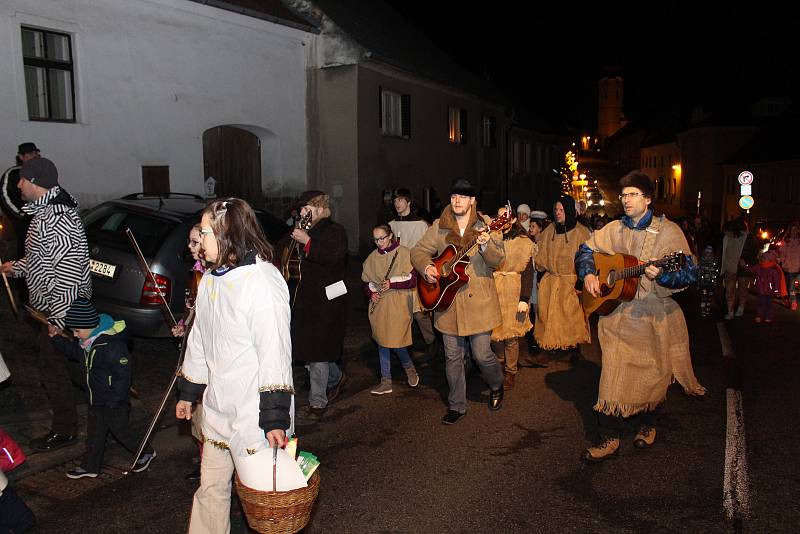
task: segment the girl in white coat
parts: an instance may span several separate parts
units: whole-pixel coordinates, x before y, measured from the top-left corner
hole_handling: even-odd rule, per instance
[[[264,236],[251,207],[240,198],[212,201],[202,214],[200,235],[204,257],[210,267],[201,280],[195,305],[196,319],[188,337],[186,354],[182,368],[176,416],[182,419],[191,419],[192,402],[202,394],[204,410],[202,428],[205,443],[201,465],[201,484],[194,497],[189,529],[190,533],[226,533],[230,531],[230,508],[231,478],[235,467],[241,470],[246,458],[268,447],[284,447],[293,428],[293,386],[291,365],[290,311],[288,290],[282,274],[271,264],[273,249]]]

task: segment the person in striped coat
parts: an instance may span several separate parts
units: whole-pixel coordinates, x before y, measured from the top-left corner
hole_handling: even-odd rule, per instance
[[[59,185],[57,168],[49,159],[39,157],[25,162],[20,171],[19,189],[26,203],[21,210],[32,216],[25,242],[25,256],[18,260],[6,262],[2,265],[2,273],[26,280],[31,307],[46,313],[50,324],[42,329],[40,341],[40,353],[37,362],[41,382],[47,393],[53,412],[51,431],[47,435],[31,440],[32,449],[41,452],[50,451],[75,441],[77,426],[77,414],[73,389],[65,358],[54,349],[50,343],[49,332],[64,328],[66,314],[77,297],[90,299],[92,294],[87,241],[83,225],[78,213],[77,201]]]

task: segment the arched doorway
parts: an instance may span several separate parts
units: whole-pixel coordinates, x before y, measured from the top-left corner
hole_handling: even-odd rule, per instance
[[[221,197],[235,196],[246,200],[252,204],[257,205],[262,201],[261,172],[261,144],[258,136],[246,130],[231,126],[217,126],[203,132],[203,152],[205,179],[212,176],[216,181],[216,196]]]

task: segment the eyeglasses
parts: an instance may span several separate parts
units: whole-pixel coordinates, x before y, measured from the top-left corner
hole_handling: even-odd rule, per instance
[[[634,192],[632,193],[624,193],[619,195],[619,200],[623,200],[627,198],[631,198],[632,199],[642,195],[642,193],[638,192]]]
[[[389,237],[389,234],[374,238],[373,241],[376,243],[378,243]]]

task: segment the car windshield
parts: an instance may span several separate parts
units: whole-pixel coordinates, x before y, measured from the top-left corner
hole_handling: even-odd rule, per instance
[[[147,257],[154,257],[169,233],[177,226],[177,222],[152,216],[148,214],[125,210],[117,206],[105,206],[88,213],[84,221],[87,237],[89,242],[122,250],[132,250],[130,242],[125,232],[126,228],[130,228],[139,244],[143,254]]]

